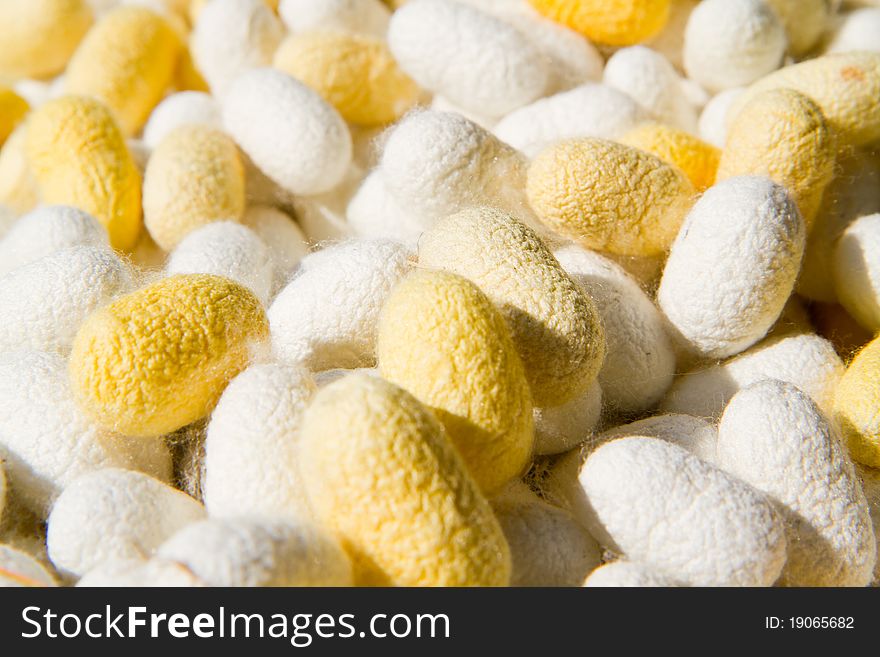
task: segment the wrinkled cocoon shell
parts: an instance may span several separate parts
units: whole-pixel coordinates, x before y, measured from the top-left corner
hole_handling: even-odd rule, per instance
[[[644,565],[622,560],[618,560],[601,566],[592,572],[582,585],[586,587],[599,587],[603,588],[614,587],[672,587],[678,585],[671,579],[658,575]]]
[[[314,195],[331,190],[343,180],[352,158],[351,135],[342,117],[314,91],[282,72],[266,68],[252,70],[238,77],[222,99],[224,126],[259,169],[280,187],[294,194]]]
[[[577,137],[597,137],[611,139],[617,138],[639,123],[651,117],[627,94],[605,85],[588,83],[565,92],[541,99],[509,114],[496,125],[493,130],[497,137],[530,157],[534,157],[543,149],[560,140]]]
[[[721,358],[739,353],[765,336],[779,316],[792,290],[801,264],[806,236],[805,224],[794,202],[785,189],[767,178],[744,176],[725,180],[708,189],[690,211],[671,250],[657,294],[657,300],[683,348],[702,357]]]
[[[162,141],[150,157],[144,178],[143,194],[144,222],[151,236],[161,248],[171,252],[189,232],[215,221],[226,220],[239,220],[245,210],[245,171],[233,139],[218,130],[204,126],[186,125],[175,130]]]
[[[169,275],[180,274],[211,274],[232,280],[249,289],[264,305],[268,302],[274,280],[274,271],[268,248],[253,230],[234,222],[222,221],[211,223],[190,233],[181,241],[170,255],[165,269]]]
[[[50,559],[59,571],[69,575],[81,575],[109,559],[149,558],[164,541],[186,525],[205,518],[205,508],[191,497],[145,474],[114,468],[108,468],[79,477],[65,488],[55,503],[48,520],[47,542]]]
[[[877,412],[880,396],[880,339],[876,338],[859,352],[849,365],[836,390],[834,407],[835,417],[842,429],[852,457],[856,461],[869,467],[880,468],[880,416]]]
[[[836,139],[818,106],[805,95],[789,89],[776,89],[755,95],[736,115],[728,128],[726,141],[718,167],[718,181],[741,175],[764,175],[786,188],[796,203],[809,229],[822,201],[823,192],[832,179],[834,172],[837,146]]]
[[[335,107],[346,120],[359,125],[370,126],[386,124],[398,119],[419,100],[422,91],[402,70],[383,41],[375,38],[353,34],[328,31],[318,31],[289,36],[279,47],[275,54],[273,65],[297,79],[316,91],[328,102]]]
[[[140,131],[154,107],[162,99],[172,80],[182,46],[177,33],[163,17],[143,7],[124,6],[111,11],[91,29],[77,50],[66,69],[64,87],[67,93],[93,97],[105,104],[114,114],[124,134],[129,137]]]
[[[0,353],[28,349],[67,354],[70,350],[76,334],[83,321],[96,310],[120,295],[129,292],[134,284],[131,270],[107,247],[80,246],[59,251],[13,270],[0,278],[0,306],[3,310],[4,320],[0,325]]]
[[[832,16],[836,2],[829,2],[829,0],[764,0],[775,12],[783,25],[788,39],[788,52],[795,56],[803,55],[812,49],[819,41],[826,29]]]
[[[27,122],[23,122],[15,129],[0,149],[0,202],[14,213],[26,213],[35,207],[39,200],[39,189],[30,168],[26,154]]]
[[[168,96],[157,105],[150,115],[143,132],[143,141],[148,147],[153,149],[157,148],[164,138],[176,129],[184,125],[201,125],[211,128],[222,130],[222,119],[220,106],[217,100],[207,93],[196,91],[182,91]]]
[[[225,93],[236,78],[250,69],[270,65],[274,54],[284,35],[284,29],[281,22],[262,0],[219,0],[210,2],[199,15],[191,35],[190,46],[195,65],[204,77],[215,94]]]
[[[335,538],[319,528],[303,522],[276,519],[236,518],[232,519],[209,519],[186,526],[161,545],[158,550],[158,558],[180,564],[209,586],[235,587],[346,586],[352,584],[352,568],[350,560]]]
[[[162,479],[170,477],[170,456],[163,442],[133,440],[101,431],[77,409],[70,390],[64,361],[59,355],[36,352],[17,352],[0,355],[0,449],[9,481],[21,503],[44,517],[55,498],[68,483],[82,474],[105,467],[123,467],[142,470]]]
[[[619,438],[637,436],[660,439],[683,448],[695,456],[709,463],[717,464],[716,448],[717,442],[717,430],[713,424],[701,418],[682,414],[661,414],[612,428],[599,435],[591,444],[596,445]]]
[[[511,572],[511,557],[504,535],[489,505],[436,418],[411,395],[382,379],[354,373],[321,389],[306,413],[301,440],[302,473],[317,517],[339,535],[354,564],[355,583],[405,586],[508,585]]]
[[[825,51],[829,52],[880,51],[880,43],[878,43],[877,34],[880,34],[880,5],[879,7],[858,9],[845,15],[835,31]],[[821,0],[812,0],[817,3]]]
[[[715,92],[733,87],[747,85],[777,69],[782,63],[787,41],[784,27],[776,13],[762,0],[703,0],[690,15],[684,37],[684,67],[688,76],[709,90]]]
[[[109,247],[107,232],[96,219],[86,212],[74,207],[66,206],[43,206],[21,217],[4,236],[0,235],[0,277],[16,268],[34,261],[66,248],[78,246]]]
[[[30,115],[27,125],[26,150],[31,169],[38,183],[43,203],[77,206],[96,217],[108,231],[111,245],[116,249],[127,249],[133,247],[139,236],[141,225],[141,178],[121,133],[109,110],[97,101],[78,96],[67,96],[47,103]]]
[[[3,45],[0,51],[0,78],[46,78],[62,71],[71,55],[92,24],[92,14],[85,0],[3,0],[0,4],[0,23],[3,27]]]
[[[732,107],[740,96],[745,93],[745,88],[735,87],[721,92],[712,97],[707,103],[700,114],[698,129],[700,138],[718,148],[723,148],[725,144],[728,130],[728,116]]]
[[[524,192],[527,162],[520,154],[468,119],[448,112],[424,111],[409,115],[396,125],[387,138],[380,165],[386,187],[397,203],[415,216],[422,226],[428,227],[436,220],[470,206],[483,205],[497,207],[524,218],[531,216]]]
[[[76,582],[76,587],[105,587],[126,588],[149,587],[203,587],[207,585],[186,568],[180,564],[154,558],[147,560],[132,558],[107,559],[90,570]]]
[[[569,512],[546,503],[520,482],[515,482],[490,502],[510,548],[512,563],[511,586],[579,586],[588,573],[600,564],[600,550],[596,542]]]
[[[727,361],[683,374],[676,380],[660,407],[667,412],[685,413],[701,417],[718,418],[728,402],[738,390],[765,379],[776,379],[793,384],[808,394],[827,415],[833,410],[834,392],[844,372],[844,366],[831,343],[815,334],[802,334],[767,339],[738,356]]]
[[[535,404],[539,406],[559,406],[584,391],[594,383],[605,355],[605,337],[596,305],[567,274],[535,232],[506,213],[490,208],[470,208],[441,220],[421,236],[419,243],[419,265],[443,269],[465,277],[477,284],[502,313],[523,364]]]
[[[670,0],[529,0],[531,5],[540,13],[581,33],[596,43],[612,46],[625,46],[645,41],[661,31],[669,18]]]
[[[297,273],[275,299],[268,313],[274,353],[283,361],[292,363],[301,362],[314,371],[336,368],[353,368],[374,365],[376,358],[376,347],[379,313],[392,289],[409,272],[411,254],[406,247],[390,241],[350,241],[331,246],[304,258]]]
[[[759,93],[773,89],[786,88],[795,90],[811,98],[819,107],[831,127],[841,139],[842,144],[867,145],[880,140],[880,60],[880,52],[854,52],[827,55],[785,67],[753,84],[737,101],[731,112],[732,117]]]
[[[242,223],[256,233],[269,250],[269,255],[275,271],[275,288],[282,286],[299,263],[309,252],[309,247],[302,230],[291,217],[278,209],[267,205],[253,205],[248,207],[242,219]]]
[[[380,0],[281,0],[278,7],[278,15],[292,34],[317,29],[328,29],[366,34],[380,38],[385,37],[391,12]]]
[[[620,143],[643,150],[680,169],[684,172],[697,192],[701,193],[715,182],[717,168],[721,154],[720,150],[685,131],[654,123],[646,123],[638,126],[621,137]]]
[[[532,163],[528,171],[527,194],[533,208],[540,219],[554,230],[584,246],[623,255],[649,256],[662,254],[673,241],[692,201],[694,190],[687,178],[680,170],[645,152],[603,139],[583,138],[564,141],[543,151]]]
[[[617,51],[609,59],[603,72],[603,83],[630,96],[651,116],[660,123],[691,132],[696,128],[697,118],[696,111],[685,94],[682,84],[682,79],[669,61],[662,54],[643,46],[634,46]]]
[[[841,304],[863,327],[875,333],[880,331],[880,214],[872,214],[858,219],[848,227],[839,240],[834,250],[833,260],[834,286]]]
[[[388,239],[400,242],[413,250],[417,249],[419,237],[425,228],[413,214],[400,206],[388,191],[382,170],[375,169],[366,176],[346,207],[346,220],[356,235],[369,239]]]
[[[222,517],[251,515],[310,518],[310,511],[299,469],[299,440],[302,415],[316,389],[314,382],[305,368],[274,364],[257,364],[250,367],[233,379],[224,391],[213,413],[208,427],[205,448],[204,502],[211,516]]]
[[[877,561],[875,565],[873,585],[880,584],[880,470],[868,468],[858,465],[857,464],[856,468],[861,480],[864,494],[868,503],[875,535],[878,550]]]
[[[462,277],[447,272],[420,270],[412,273],[397,286],[382,308],[378,337],[379,368],[382,376],[406,389],[433,411],[444,426],[478,484],[488,495],[496,492],[506,483],[524,472],[531,457],[534,442],[531,395],[523,366],[502,315],[475,285]]]
[[[767,379],[739,392],[729,403],[719,424],[718,457],[722,467],[766,494],[776,503],[784,521],[787,535],[788,555],[779,583],[785,586],[865,586],[872,580],[876,554],[876,545],[867,504],[852,463],[836,432],[809,397],[790,384]]]
[[[57,585],[54,578],[46,568],[31,556],[8,545],[0,545],[0,588],[15,587],[53,587]]]
[[[585,391],[577,395],[567,402],[559,406],[534,408],[535,453],[539,455],[556,454],[566,451],[587,440],[601,420],[603,393],[601,386],[596,382]]]
[[[616,264],[598,254],[570,245],[556,251],[555,255],[566,272],[594,301],[598,308],[607,343],[605,359],[598,378],[602,388],[605,405],[614,412],[627,413],[644,411],[656,404],[671,384],[676,364],[671,342],[666,334],[661,314],[652,301],[632,278]]]
[[[631,560],[642,563],[659,574],[694,586],[770,586],[778,577],[786,560],[786,541],[782,521],[771,503],[757,490],[676,446],[654,438],[630,437],[613,441],[600,447],[587,460],[578,476],[588,502],[590,532],[603,544]]]
[[[111,427],[124,434],[141,437],[161,436],[200,419],[210,412],[229,380],[246,367],[259,343],[268,337],[268,322],[259,300],[247,289],[232,281],[212,275],[192,274],[169,277],[123,297],[92,315],[81,327],[74,343],[70,361],[71,382],[76,398],[85,412],[103,426]]]
[[[548,87],[549,74],[545,59],[524,33],[496,17],[469,6],[446,0],[413,0],[392,15],[388,35],[389,47],[402,68],[421,86],[446,98],[464,109],[491,116],[501,116],[540,97]]]

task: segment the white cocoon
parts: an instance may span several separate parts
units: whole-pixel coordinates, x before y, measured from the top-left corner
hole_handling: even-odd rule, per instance
[[[58,251],[13,270],[0,278],[0,307],[3,313],[3,320],[0,324],[0,352],[30,349],[68,354],[80,324],[93,312],[119,295],[128,292],[134,285],[131,269],[108,247],[78,246]]]
[[[725,144],[728,126],[728,115],[735,102],[745,91],[745,87],[735,87],[721,92],[712,97],[704,107],[699,118],[698,127],[699,137],[706,142],[723,149]]]
[[[155,148],[166,136],[177,128],[186,125],[202,125],[220,130],[224,129],[223,125],[220,105],[216,99],[207,93],[195,91],[182,91],[168,96],[157,105],[150,115],[143,132],[143,142],[150,148]]]
[[[249,367],[231,381],[221,396],[208,425],[204,451],[203,499],[210,516],[222,517],[251,515],[308,518],[311,514],[298,470],[298,438],[302,414],[316,389],[311,376],[305,368],[276,364],[256,364]]]
[[[603,443],[619,438],[637,436],[660,439],[683,448],[695,456],[709,463],[717,463],[716,447],[718,438],[716,427],[711,423],[701,418],[682,414],[661,414],[615,427],[604,432],[597,437],[597,443]]]
[[[388,33],[389,47],[402,69],[421,86],[448,99],[464,109],[491,116],[501,116],[540,97],[548,87],[549,75],[546,61],[540,52],[524,34],[506,22],[472,7],[448,0],[411,0],[392,15]]]
[[[692,455],[682,448],[654,438],[632,437],[615,440],[600,447],[586,460],[579,477],[589,509],[588,529],[601,543],[630,560],[642,563],[658,574],[694,586],[770,586],[780,574],[786,558],[786,541],[782,522],[773,505],[760,492],[736,478]]]
[[[148,559],[164,541],[188,524],[203,519],[205,515],[204,507],[191,497],[145,474],[116,468],[107,468],[80,477],[66,487],[56,501],[48,520],[47,546],[50,559],[59,571],[69,575],[82,575],[108,559]]]
[[[508,114],[494,127],[494,133],[499,139],[532,158],[546,147],[560,140],[577,137],[595,137],[613,139],[623,135],[636,125],[650,118],[643,108],[627,94],[603,84],[587,83],[570,90],[544,98]]]
[[[53,587],[57,585],[53,576],[44,566],[31,556],[8,545],[0,545],[0,588],[17,587]]]
[[[867,503],[852,462],[840,437],[808,396],[790,384],[767,379],[738,392],[727,406],[719,425],[718,456],[721,467],[765,493],[776,503],[784,521],[787,535],[788,555],[779,583],[786,586],[865,586],[871,582],[876,558],[876,544]]]
[[[838,241],[834,250],[832,264],[835,291],[841,304],[863,327],[874,333],[880,332],[880,213],[859,218],[848,227]]]
[[[190,47],[195,64],[215,94],[224,93],[235,78],[249,69],[270,65],[275,52],[284,35],[284,26],[263,0],[211,0],[199,14],[190,39]]]
[[[880,7],[876,8],[861,8],[846,14],[836,30],[827,48],[826,52],[880,51]]]
[[[592,434],[601,419],[603,400],[603,392],[600,383],[595,383],[586,390],[564,404],[553,407],[534,407],[535,453],[539,455],[557,454],[568,450],[587,440]]]
[[[834,391],[845,370],[843,363],[830,342],[814,334],[800,334],[767,339],[735,358],[686,373],[678,377],[660,406],[663,411],[673,413],[684,413],[712,419],[718,419],[731,397],[741,389],[765,379],[776,379],[793,384],[810,396],[829,418],[833,411]]]
[[[785,29],[777,14],[762,0],[703,0],[690,15],[684,37],[684,67],[688,75],[709,90],[716,92],[733,87],[747,85],[775,70],[781,65],[787,43]]]
[[[309,247],[302,229],[289,215],[274,207],[266,205],[254,205],[247,208],[243,217],[241,223],[251,229],[263,242],[269,250],[269,254],[275,273],[275,289],[281,288],[299,263],[309,252]]]
[[[0,277],[16,268],[68,247],[82,246],[109,247],[109,240],[106,229],[91,215],[77,208],[69,206],[43,206],[24,215],[17,220],[0,242]]]
[[[673,580],[658,575],[644,565],[628,561],[618,560],[601,566],[592,572],[583,584],[584,587],[599,587],[603,588],[616,587],[672,587],[677,585]]]
[[[744,176],[727,179],[708,189],[690,210],[671,249],[657,294],[658,303],[668,319],[675,337],[685,349],[701,357],[722,358],[739,353],[764,337],[778,317],[791,293],[799,271],[805,245],[806,229],[797,207],[785,189],[767,178]]]
[[[268,246],[250,229],[234,221],[216,221],[189,233],[172,251],[167,262],[166,271],[168,275],[183,274],[211,274],[228,278],[250,289],[263,304],[267,304],[271,293],[275,274]]]
[[[240,75],[229,86],[221,101],[224,127],[257,167],[275,183],[293,194],[311,195],[329,191],[343,180],[352,158],[352,142],[350,133],[340,114],[314,91],[288,75],[270,68],[257,68]]]
[[[112,559],[102,562],[78,580],[75,587],[103,587],[126,588],[149,587],[202,587],[206,585],[185,567],[177,563],[154,558],[148,560],[138,559]]]
[[[579,284],[596,303],[605,331],[607,350],[599,377],[606,408],[617,413],[641,412],[657,404],[671,384],[676,364],[672,344],[666,333],[661,313],[637,283],[619,266],[601,255],[574,245],[569,245],[553,252],[560,264],[574,281]]]
[[[159,547],[157,555],[160,559],[180,564],[209,586],[236,587],[348,586],[352,584],[352,565],[336,538],[320,528],[305,522],[285,519],[229,518],[206,520],[186,526]]]
[[[277,296],[268,311],[273,350],[281,360],[291,363],[300,362],[314,371],[337,368],[353,368],[374,365],[379,312],[390,290],[410,271],[413,254],[403,245],[391,241],[372,240],[343,242],[312,254],[303,259],[300,268],[288,284]]]
[[[295,33],[313,30],[335,30],[366,34],[379,38],[385,38],[391,11],[379,0],[281,0],[278,7],[278,13],[284,24],[291,33]]]
[[[420,223],[416,217],[402,208],[389,193],[381,169],[375,169],[366,176],[347,206],[346,215],[348,223],[357,236],[370,239],[385,239],[397,241],[414,250],[417,246],[419,237],[425,228]]]

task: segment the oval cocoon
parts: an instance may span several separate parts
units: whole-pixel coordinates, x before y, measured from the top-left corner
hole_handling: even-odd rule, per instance
[[[672,242],[692,201],[693,187],[680,170],[645,152],[603,139],[585,138],[564,141],[543,151],[532,163],[528,170],[527,191],[529,200],[538,217],[552,229],[584,246],[623,255],[657,255],[666,250]]]
[[[630,559],[644,564],[663,576],[697,586],[769,586],[778,578],[786,559],[786,541],[782,522],[770,502],[757,490],[676,446],[654,438],[632,437],[613,441],[600,447],[587,460],[578,476],[590,509],[590,532],[603,543]]]
[[[340,536],[354,562],[355,583],[405,586],[508,585],[511,569],[509,549],[493,512],[435,417],[409,393],[378,378],[356,373],[322,388],[306,412],[302,435],[302,471],[317,517]]]
[[[445,272],[423,270],[412,273],[399,284],[384,305],[379,324],[378,352],[380,373],[390,381],[405,388],[433,410],[443,424],[481,489],[491,493],[524,471],[531,457],[534,440],[531,397],[523,366],[503,318],[490,301],[474,284],[459,276]]]
[[[112,427],[123,434],[142,437],[161,436],[203,417],[211,410],[229,380],[247,365],[255,348],[268,337],[268,322],[258,299],[247,289],[227,279],[211,275],[193,274],[169,277],[123,297],[92,315],[81,327],[74,343],[70,361],[70,373],[73,390],[84,411],[104,427]]]
[[[469,279],[480,287],[501,312],[523,364],[535,404],[539,406],[555,406],[565,403],[594,384],[605,354],[605,336],[595,304],[569,277],[535,232],[506,213],[492,208],[470,208],[441,220],[422,235],[419,241],[419,265],[444,269]]]
[[[853,465],[837,434],[808,396],[790,384],[767,379],[741,391],[729,403],[719,424],[718,455],[720,466],[765,493],[776,503],[783,517],[787,535],[788,555],[779,583],[785,586],[865,586],[871,582],[876,555],[876,546],[867,503]]]
[[[623,46],[641,42],[650,38],[662,30],[669,18],[671,0],[529,0],[531,5],[540,13],[581,33],[594,42],[610,46]]]
[[[702,357],[721,358],[739,353],[765,336],[778,317],[792,291],[800,266],[805,244],[806,233],[804,223],[795,204],[784,188],[766,178],[745,176],[725,180],[708,189],[690,211],[671,250],[657,294],[658,302],[676,333],[676,338],[689,350]]]

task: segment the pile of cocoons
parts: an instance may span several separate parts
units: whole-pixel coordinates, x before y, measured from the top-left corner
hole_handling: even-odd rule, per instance
[[[0,0],[0,586],[878,586],[880,573],[880,1],[803,0]]]

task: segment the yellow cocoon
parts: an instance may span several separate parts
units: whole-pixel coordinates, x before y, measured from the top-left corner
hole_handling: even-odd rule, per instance
[[[28,112],[30,108],[26,100],[21,97],[12,90],[4,86],[0,86],[0,146],[2,146],[7,139]]]
[[[805,95],[790,89],[780,88],[758,93],[737,113],[728,128],[725,146],[718,167],[718,180],[744,175],[762,175],[768,177],[787,189],[796,203],[809,230],[821,204],[823,192],[834,176],[837,144],[836,138],[818,105]]]
[[[534,441],[531,398],[523,367],[502,316],[487,297],[470,281],[448,272],[423,270],[412,273],[398,285],[387,300],[380,317],[377,351],[380,371],[386,379],[403,387],[433,410],[444,426],[478,484],[486,494],[492,494],[525,470],[531,457]]]
[[[588,248],[629,256],[648,256],[661,254],[669,248],[693,200],[695,189],[681,170],[646,152],[611,141],[595,138],[582,138],[563,141],[547,148],[534,159],[528,171],[527,188],[528,198],[538,217],[552,229]]]
[[[192,274],[168,277],[119,299],[95,313],[83,323],[75,339],[69,363],[69,371],[74,394],[83,411],[101,425],[128,436],[141,437],[161,436],[206,416],[213,407],[228,382],[249,364],[253,348],[268,337],[268,322],[260,302],[249,290],[233,281],[213,275]]]
[[[112,248],[124,250],[133,247],[138,238],[141,225],[141,178],[123,137],[110,111],[98,101],[86,97],[68,96],[47,103],[31,113],[27,123],[26,151],[31,170],[38,184],[42,201],[47,204],[68,205],[80,208],[96,217],[107,230]]]
[[[880,139],[880,52],[850,52],[827,55],[782,68],[752,84],[746,92],[737,99],[729,115],[731,119],[758,94],[767,90],[783,88],[793,89],[811,98],[819,107],[831,127],[838,132],[842,142],[858,146],[870,144]]]
[[[507,586],[512,569],[509,548],[493,512],[435,417],[409,393],[379,378],[363,374],[352,374],[320,390],[305,415],[300,444],[301,469],[316,517],[338,534],[353,560],[356,584],[410,586]]]
[[[657,123],[646,123],[639,125],[619,139],[620,143],[639,149],[656,156],[662,160],[675,166],[682,170],[688,178],[697,192],[703,192],[715,182],[717,168],[721,154],[720,150],[687,132]]]
[[[36,182],[32,176],[25,151],[26,137],[26,124],[20,124],[9,137],[0,149],[0,203],[10,209],[17,214],[23,214],[34,208],[38,204],[39,196]]]
[[[151,236],[162,249],[170,252],[188,234],[194,230],[215,221],[227,220],[240,221],[245,209],[245,170],[235,143],[224,132],[205,126],[189,124],[175,129],[161,141],[150,157],[144,177],[143,196],[144,222]]]
[[[850,364],[837,387],[835,397],[835,416],[842,429],[852,457],[856,461],[869,467],[880,468],[880,338],[875,338],[859,352]]]
[[[658,33],[666,25],[670,11],[670,0],[529,0],[530,4],[543,15],[582,34],[592,41],[600,44],[614,46],[625,46],[644,42]]]
[[[335,107],[346,120],[359,125],[372,126],[393,122],[417,103],[421,92],[415,82],[401,70],[385,43],[373,37],[344,32],[314,31],[291,35],[282,42],[275,54],[274,66],[299,80],[316,91],[329,103]]]
[[[0,0],[0,25],[2,29],[2,41],[0,45],[0,78],[45,78],[61,71],[92,23],[92,14],[86,0]]]
[[[586,390],[595,382],[605,356],[605,337],[596,305],[567,274],[535,232],[501,210],[483,207],[466,209],[439,221],[419,238],[419,264],[429,267],[445,269],[475,282],[501,312],[523,363],[535,405],[543,407],[560,406]]]
[[[66,72],[65,88],[68,93],[92,96],[104,102],[115,114],[125,135],[132,136],[142,128],[152,110],[162,98],[173,80],[181,50],[181,42],[176,32],[164,18],[145,8],[134,6],[124,6],[112,11],[102,18],[88,34],[72,58]]]

